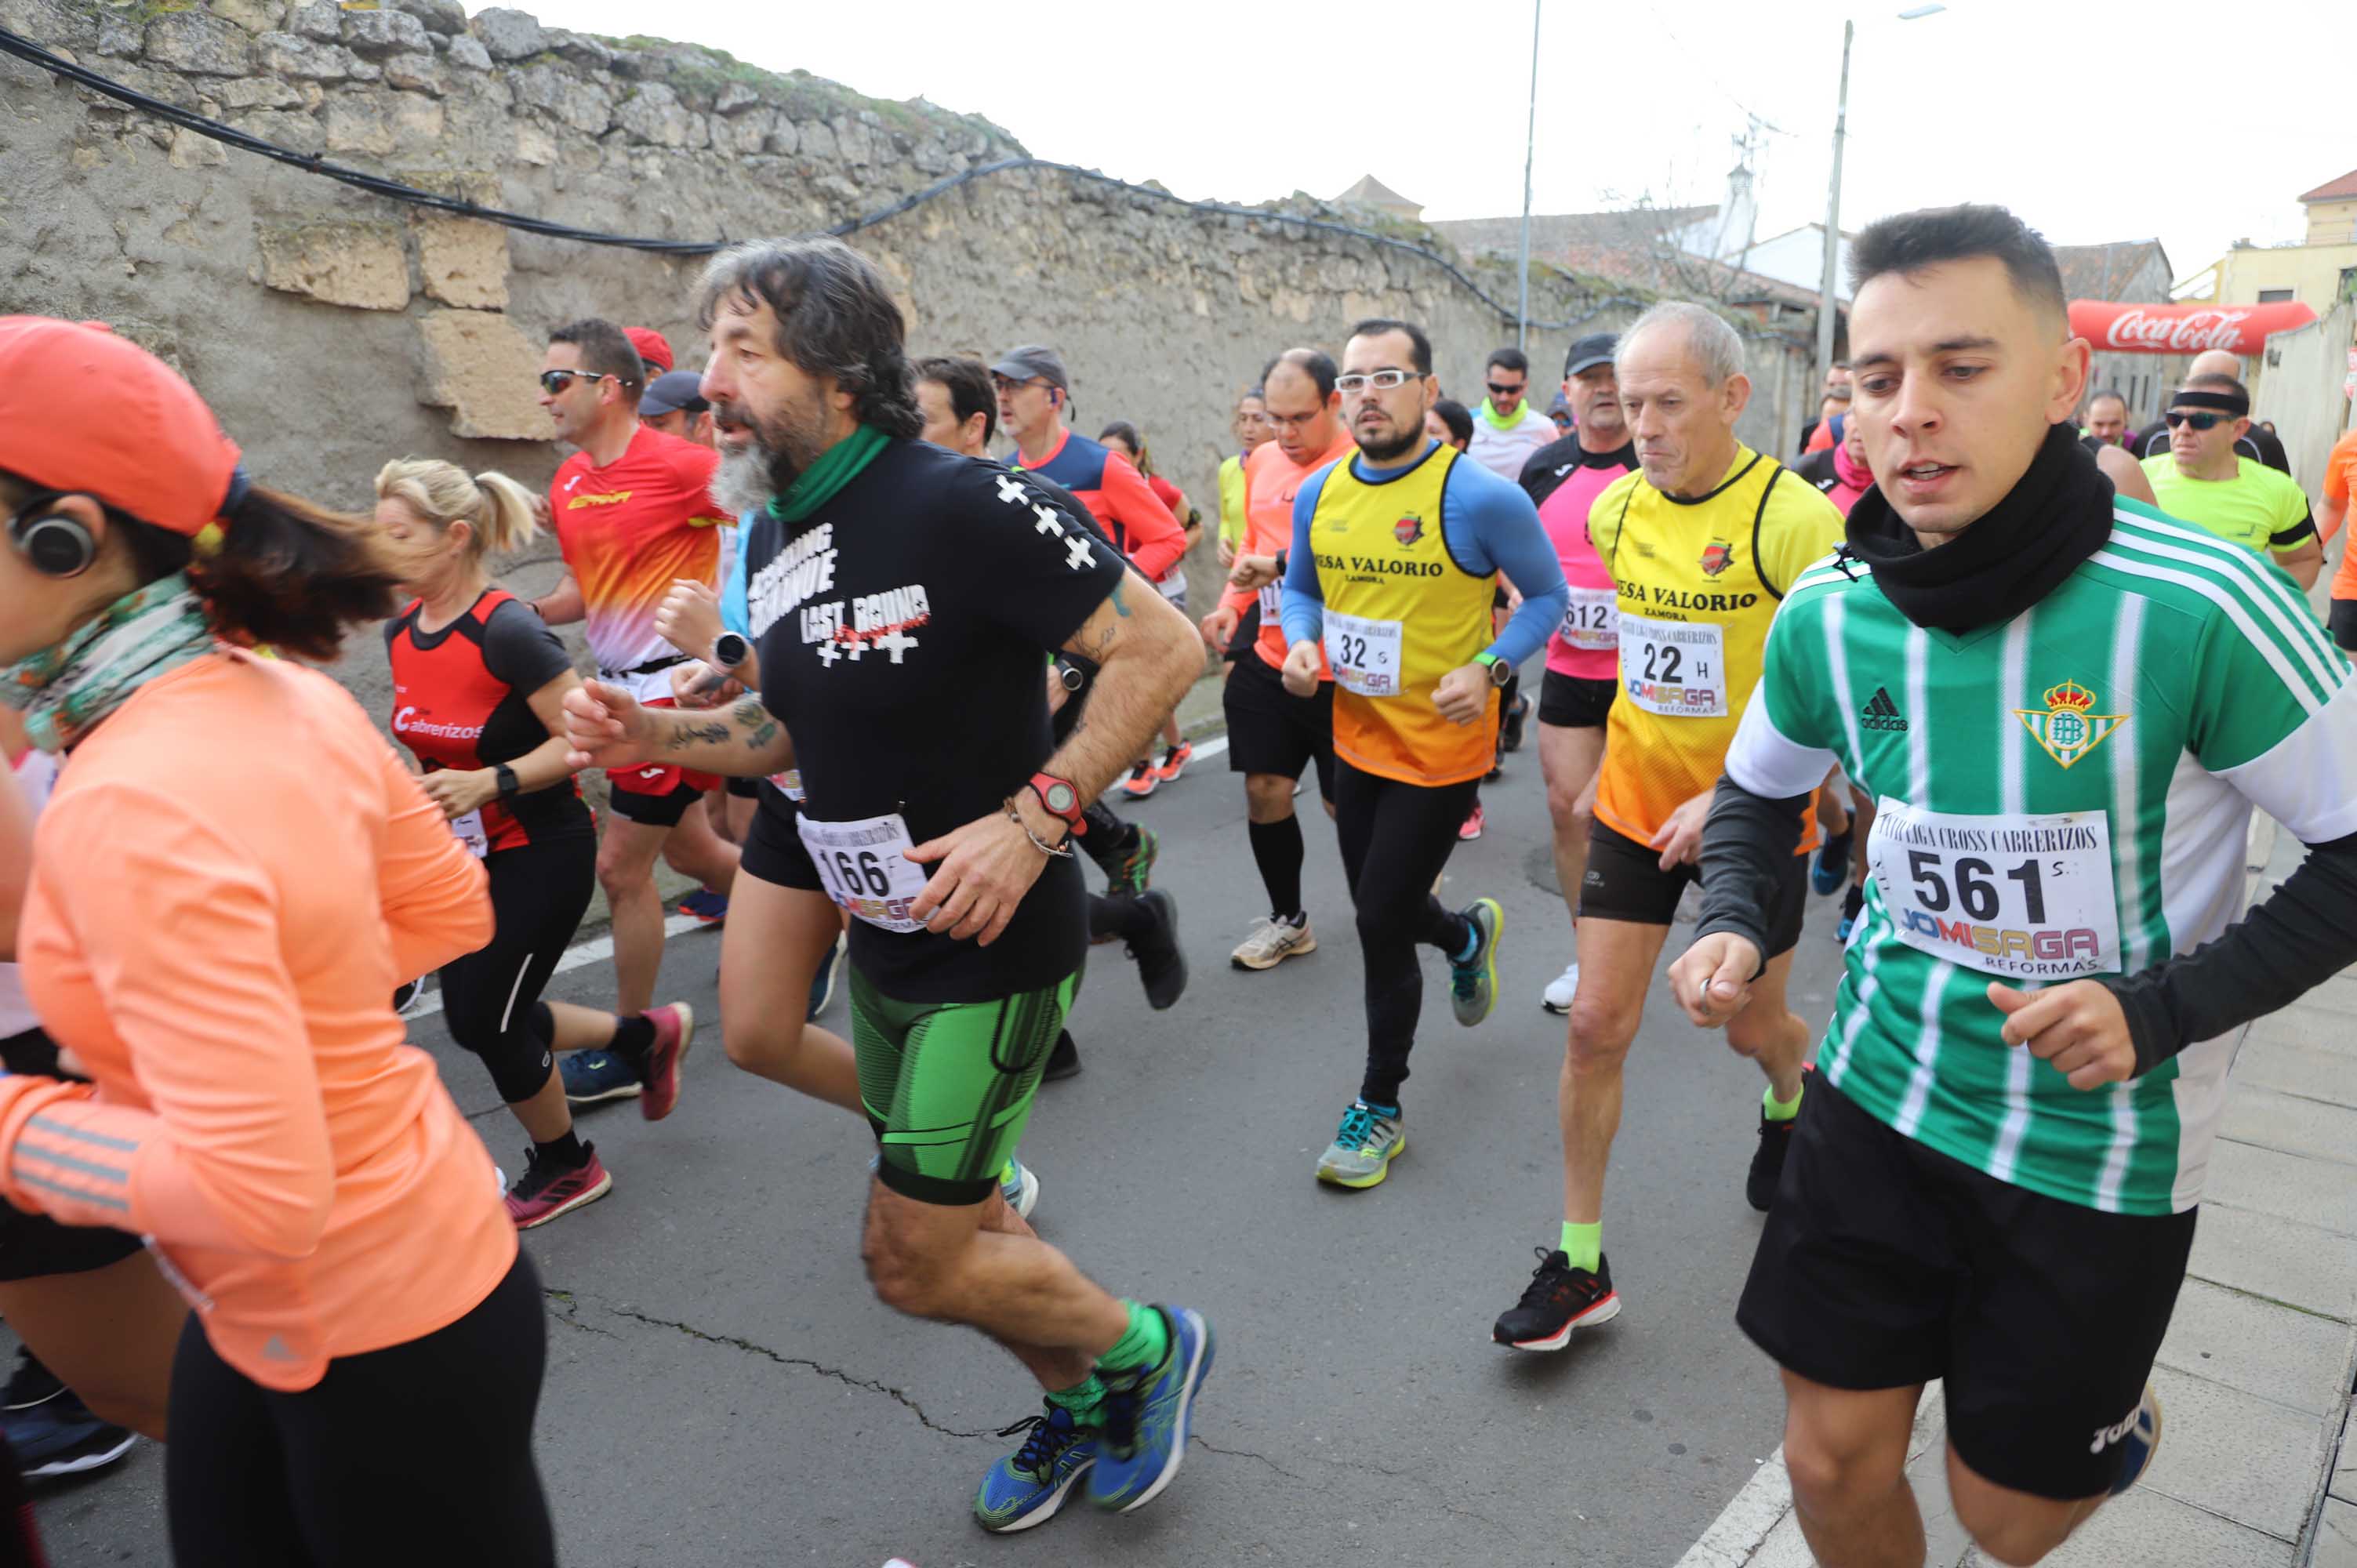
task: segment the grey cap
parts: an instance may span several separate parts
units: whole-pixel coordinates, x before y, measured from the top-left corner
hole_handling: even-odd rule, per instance
[[[1027,343],[1009,349],[990,367],[993,373],[1018,381],[1042,380],[1069,392],[1071,389],[1068,373],[1059,353],[1049,346]]]
[[[700,392],[700,374],[694,371],[674,370],[657,376],[650,382],[641,397],[639,411],[643,418],[662,415],[684,409],[693,413],[704,412],[710,406]]]
[[[1613,362],[1618,338],[1616,334],[1608,332],[1585,335],[1572,341],[1567,354],[1563,379],[1569,380],[1587,369]]]

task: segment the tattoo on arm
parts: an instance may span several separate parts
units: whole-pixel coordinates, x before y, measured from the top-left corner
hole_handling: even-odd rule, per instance
[[[739,701],[732,709],[731,718],[736,726],[745,732],[744,738],[748,745],[757,748],[767,745],[778,733],[779,724],[759,701],[748,697]]]
[[[1110,595],[1110,602],[1120,618],[1127,618],[1132,615],[1123,600],[1123,587],[1127,576],[1125,572],[1124,578],[1115,582]]]
[[[726,724],[712,721],[698,721],[682,724],[671,729],[664,741],[665,749],[679,750],[696,744],[720,744],[731,738],[731,729]]]

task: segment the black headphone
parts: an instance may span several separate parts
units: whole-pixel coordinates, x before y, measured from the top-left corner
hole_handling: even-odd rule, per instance
[[[11,517],[6,528],[9,540],[38,573],[68,579],[85,571],[93,564],[97,551],[96,542],[84,524],[60,510],[51,510],[59,500],[77,492],[51,491],[38,493]]]

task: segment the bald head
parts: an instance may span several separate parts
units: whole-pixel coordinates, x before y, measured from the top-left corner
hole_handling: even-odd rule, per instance
[[[1332,358],[1321,350],[1307,347],[1286,349],[1268,364],[1262,378],[1266,421],[1277,443],[1290,461],[1304,465],[1330,449],[1340,438],[1340,397],[1335,385],[1338,371]]]
[[[2198,354],[2192,361],[2188,373],[2188,384],[2193,377],[2208,374],[2222,375],[2239,380],[2242,371],[2241,359],[2232,351],[2223,349],[2210,349]]]

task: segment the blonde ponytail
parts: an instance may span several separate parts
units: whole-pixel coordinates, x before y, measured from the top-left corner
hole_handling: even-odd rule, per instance
[[[469,478],[462,469],[447,461],[411,457],[387,463],[376,477],[375,490],[379,499],[395,499],[438,530],[446,530],[454,522],[464,521],[473,528],[472,557],[479,561],[488,549],[510,553],[533,540],[538,531],[530,492],[506,475],[490,470]]]

